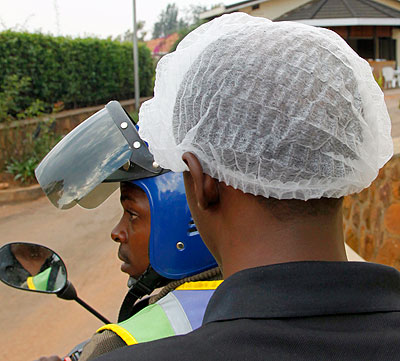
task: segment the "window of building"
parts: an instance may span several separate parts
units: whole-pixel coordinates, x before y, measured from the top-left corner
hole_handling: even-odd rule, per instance
[[[252,6],[252,10],[260,9],[259,8],[260,6],[261,5],[257,4]]]
[[[348,44],[358,53],[358,55],[365,59],[375,59],[377,58],[387,60],[396,60],[396,40],[388,37],[383,38],[381,37],[378,42],[373,39],[357,38],[351,38],[347,40]]]
[[[379,57],[382,59],[391,60],[395,60],[395,58],[396,40],[391,38],[379,38]]]
[[[374,53],[374,40],[372,39],[356,39],[357,48],[357,52],[359,56],[365,59],[373,59],[375,58]]]
[[[365,59],[373,59],[375,58],[374,39],[363,39],[351,38],[347,40],[348,43],[357,54],[361,57]]]

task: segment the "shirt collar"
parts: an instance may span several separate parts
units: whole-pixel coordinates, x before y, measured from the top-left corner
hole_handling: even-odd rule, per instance
[[[227,279],[219,286],[208,304],[204,318],[203,323],[233,319],[246,318],[276,318],[299,317],[341,314],[395,311],[400,311],[400,273],[393,268],[376,264],[364,262],[330,262],[309,261],[285,263],[248,269],[238,272]]]

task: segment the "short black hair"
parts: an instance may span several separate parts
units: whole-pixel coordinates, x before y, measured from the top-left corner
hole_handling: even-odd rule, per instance
[[[312,199],[305,201],[296,199],[280,200],[273,198],[266,198],[258,195],[259,202],[263,204],[274,217],[280,221],[285,221],[296,218],[319,216],[328,216],[334,213],[338,208],[342,207],[343,197],[339,198],[328,198]]]

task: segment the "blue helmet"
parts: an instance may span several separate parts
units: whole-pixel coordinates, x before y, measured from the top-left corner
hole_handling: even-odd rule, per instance
[[[151,213],[151,230],[149,242],[149,253],[150,263],[156,272],[165,277],[171,279],[179,279],[199,273],[216,266],[216,262],[201,239],[190,213],[186,198],[182,173],[167,172],[154,177],[138,179],[131,182],[144,190],[149,200]]]

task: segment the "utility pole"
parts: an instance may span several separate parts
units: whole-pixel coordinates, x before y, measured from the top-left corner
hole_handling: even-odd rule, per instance
[[[137,33],[136,12],[136,0],[133,0],[133,58],[134,76],[135,98],[135,110],[138,111],[139,109],[140,94],[139,93],[139,83],[138,62],[138,50]]]
[[[56,28],[57,32],[56,35],[59,36],[61,35],[60,18],[59,9],[58,5],[57,0],[53,0],[53,4],[55,13],[55,18]]]

